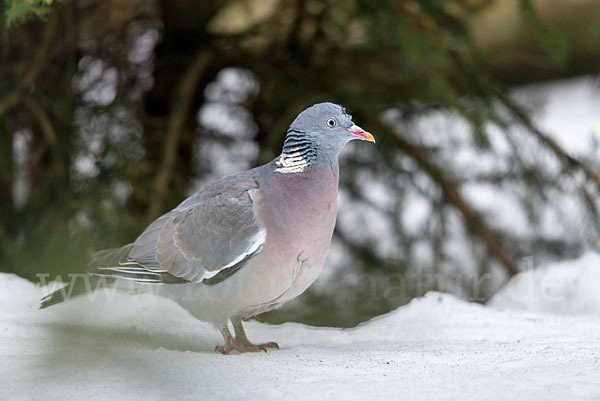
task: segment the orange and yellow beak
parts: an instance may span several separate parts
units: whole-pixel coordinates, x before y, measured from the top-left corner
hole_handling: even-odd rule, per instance
[[[358,126],[354,124],[349,128],[346,130],[352,134],[352,135],[358,139],[363,140],[370,142],[375,143],[375,139],[372,134],[364,130]]]

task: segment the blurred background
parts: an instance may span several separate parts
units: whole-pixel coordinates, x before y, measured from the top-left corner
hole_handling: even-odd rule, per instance
[[[446,0],[205,0],[4,0],[0,25],[0,269],[37,281],[37,274],[63,275],[83,272],[91,252],[132,242],[147,224],[210,180],[267,162],[279,154],[287,127],[300,110],[322,100],[343,104],[359,125],[375,134],[377,146],[349,145],[341,157],[339,212],[332,248],[322,275],[308,292],[280,310],[259,317],[272,323],[292,320],[321,325],[350,326],[397,307],[430,290],[449,292],[463,298],[484,303],[515,274],[544,262],[573,258],[599,248],[600,134],[600,0]]]

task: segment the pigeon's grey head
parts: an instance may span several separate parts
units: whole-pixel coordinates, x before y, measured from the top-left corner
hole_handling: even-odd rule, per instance
[[[347,142],[356,139],[375,142],[374,138],[371,134],[354,124],[351,117],[342,106],[328,102],[313,105],[301,112],[289,127],[281,156],[289,158],[292,154],[296,158],[300,157],[309,164],[337,164],[337,158],[340,151]]]

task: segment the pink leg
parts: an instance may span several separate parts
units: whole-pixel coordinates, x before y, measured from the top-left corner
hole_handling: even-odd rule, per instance
[[[249,344],[243,344],[237,341],[232,336],[228,327],[220,329],[221,333],[224,337],[225,343],[223,346],[217,346],[215,350],[225,355],[229,355],[232,350],[236,350],[241,353],[250,352],[260,352],[262,349],[256,346]]]
[[[237,318],[233,318],[232,321],[235,333],[235,341],[246,346],[256,347],[266,352],[268,348],[269,349],[279,349],[279,345],[275,342],[271,342],[259,344],[254,344],[249,341],[246,334],[242,324],[241,319]]]

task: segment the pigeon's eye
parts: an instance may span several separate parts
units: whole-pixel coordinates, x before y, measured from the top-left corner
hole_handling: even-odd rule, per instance
[[[331,128],[335,127],[337,125],[337,121],[333,118],[329,118],[326,122],[327,126],[329,126]]]

